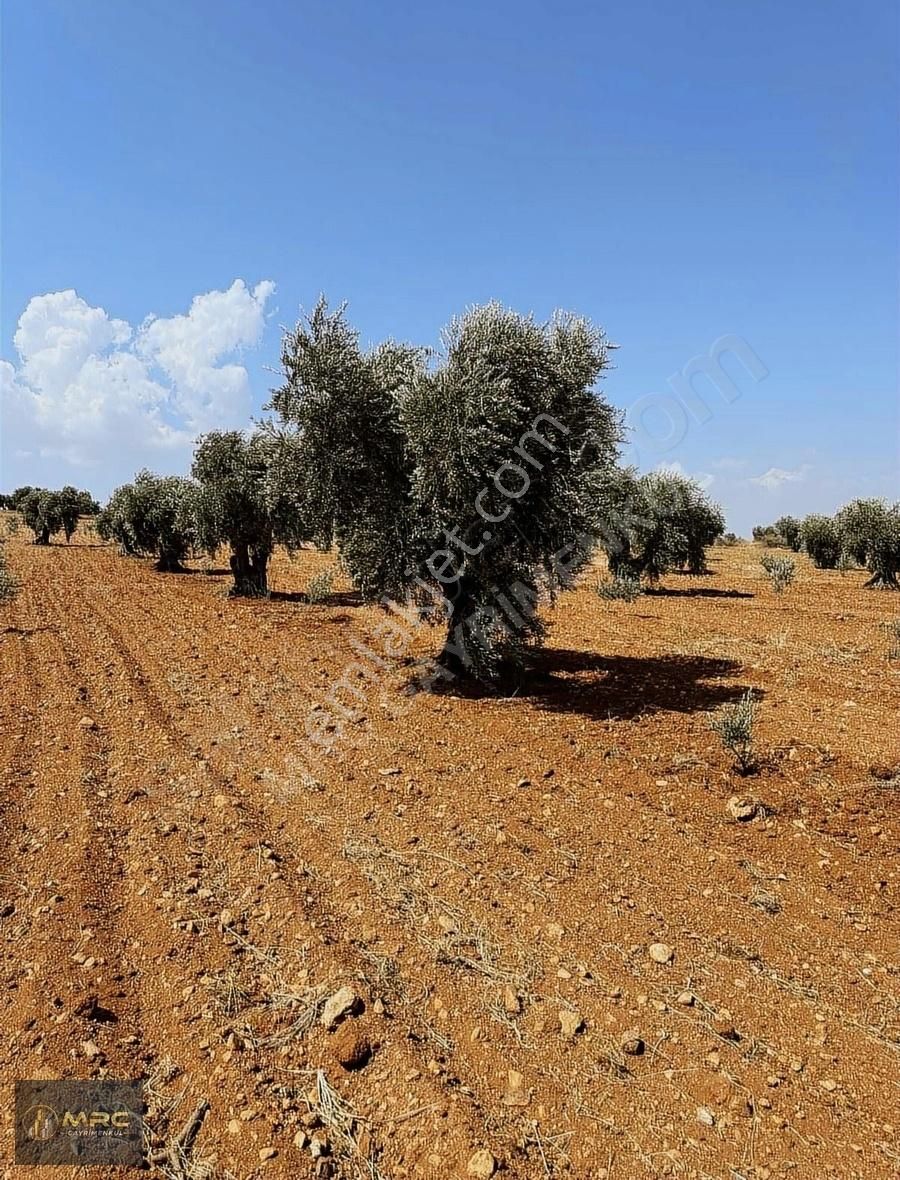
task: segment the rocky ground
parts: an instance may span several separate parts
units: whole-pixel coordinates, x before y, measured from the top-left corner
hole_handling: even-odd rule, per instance
[[[22,593],[0,609],[0,1079],[0,1175],[13,1178],[11,1089],[15,1078],[145,1077],[154,1172],[171,1179],[537,1177],[865,1180],[896,1175],[900,1158],[900,1051],[898,877],[900,656],[883,624],[900,616],[900,595],[862,590],[863,573],[817,572],[801,557],[798,581],[779,597],[764,578],[756,548],[716,549],[710,577],[673,576],[634,604],[602,602],[593,591],[596,570],[550,614],[549,641],[533,675],[509,697],[403,693],[441,636],[424,628],[388,655],[383,613],[340,588],[313,606],[300,593],[332,560],[315,552],[276,558],[271,601],[228,601],[222,569],[164,576],[80,534],[72,544],[35,549],[21,533],[5,546]],[[757,695],[760,771],[742,778],[709,726],[709,714],[751,687]],[[332,754],[313,758],[308,732],[334,738]]]

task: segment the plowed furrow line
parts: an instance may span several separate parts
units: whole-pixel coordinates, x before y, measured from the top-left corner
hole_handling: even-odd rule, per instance
[[[346,918],[339,913],[326,895],[327,870],[334,869],[334,857],[322,856],[311,886],[306,883],[300,896],[280,881],[271,882],[266,892],[274,901],[293,910],[319,942],[328,946],[326,960],[328,973],[365,979],[372,972],[372,964],[346,930]],[[241,838],[229,861],[237,885],[258,875],[258,862],[247,852],[260,847],[270,848],[286,880],[302,880],[310,860],[302,860],[294,853],[294,843],[277,832],[284,826],[244,794],[233,814],[237,824],[237,833],[214,810],[207,813],[208,824],[216,823],[222,838],[234,844],[234,837],[239,831]],[[196,736],[183,722],[179,722],[154,687],[162,676],[145,655],[138,659],[118,624],[91,611],[89,601],[84,600],[94,627],[101,628],[105,636],[102,646],[113,653],[126,672],[131,686],[149,719],[169,736],[171,748],[191,748],[196,745]],[[409,1059],[409,1069],[425,1067],[439,1049],[434,1041],[431,1026],[422,1020],[417,999],[404,987],[390,995],[396,1016],[402,1016],[406,1032],[398,1044]],[[485,1123],[486,1109],[474,1089],[466,1089],[454,1109],[465,1108],[470,1137]],[[204,755],[208,764],[207,775],[214,789],[224,795],[234,794],[235,786],[230,777],[216,768],[216,758],[210,750]],[[400,943],[409,936],[409,929],[398,923],[391,912],[383,910],[388,942],[393,936]]]

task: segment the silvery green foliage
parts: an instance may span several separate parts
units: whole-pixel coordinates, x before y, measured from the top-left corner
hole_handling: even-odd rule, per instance
[[[866,584],[869,588],[900,589],[898,578],[900,571],[900,504],[890,504],[880,499],[857,499],[842,508],[834,519],[842,546],[858,563],[867,566],[872,576]]]
[[[719,737],[724,748],[734,756],[736,767],[740,773],[747,774],[756,768],[757,762],[753,746],[753,734],[756,717],[756,708],[752,690],[747,690],[736,704],[725,706],[710,719],[710,727]]]
[[[790,557],[780,557],[766,553],[761,559],[760,563],[770,580],[776,592],[781,593],[791,584],[794,578],[796,569],[795,562]]]
[[[35,544],[48,545],[51,537],[60,532],[64,532],[67,542],[76,531],[79,515],[95,513],[99,507],[88,492],[67,485],[58,491],[40,488],[17,488],[10,498],[19,509],[26,524],[34,533]]]
[[[298,432],[294,480],[303,485],[311,536],[323,550],[335,543],[358,588],[366,598],[390,597],[400,599],[406,596],[413,541],[412,460],[400,419],[400,398],[424,369],[425,351],[388,342],[365,354],[360,348],[357,333],[346,321],[343,307],[332,313],[321,299],[308,319],[285,334],[281,353],[285,384],[274,392],[270,406],[285,424]]]
[[[625,571],[636,577],[645,576],[652,584],[672,568],[685,565],[692,574],[705,572],[705,551],[724,531],[724,518],[720,508],[707,498],[695,482],[677,473],[660,471],[638,476],[634,469],[620,469],[611,473],[602,488],[598,510],[598,531],[614,577]]]
[[[319,604],[326,601],[332,595],[334,583],[333,570],[326,569],[313,576],[308,582],[306,594],[307,601],[311,604]]]
[[[635,601],[643,592],[640,578],[623,571],[612,579],[600,581],[596,588],[598,594],[603,600],[614,601],[619,600],[629,602]]]
[[[818,569],[832,569],[836,567],[841,551],[841,539],[834,519],[820,514],[811,514],[803,519],[800,534],[803,546]]]
[[[146,470],[139,471],[133,483],[117,488],[97,520],[97,531],[105,539],[115,540],[124,552],[131,555],[154,555],[158,570],[172,572],[181,570],[183,562],[197,543],[195,512],[198,486],[190,480],[175,476],[159,477]]]
[[[132,521],[134,514],[132,502],[134,495],[134,484],[125,484],[115,489],[97,517],[96,524],[97,533],[104,541],[114,541],[123,555],[136,556],[140,554],[141,550],[133,530]]]
[[[231,594],[256,597],[268,594],[267,564],[277,542],[291,549],[303,542],[307,534],[303,511],[303,485],[299,478],[296,441],[269,428],[261,427],[246,435],[237,431],[209,433],[198,440],[191,472],[198,485],[194,510],[197,546],[212,554],[223,544],[231,547],[230,564],[234,579]]]
[[[21,511],[23,519],[34,534],[34,544],[49,545],[51,537],[63,530],[64,525],[59,492],[34,487],[22,500]]]
[[[801,522],[792,516],[786,515],[776,520],[773,527],[789,548],[798,553],[801,546]]]
[[[614,464],[620,430],[617,415],[593,388],[608,363],[608,345],[602,333],[580,318],[562,314],[543,325],[493,303],[472,309],[450,324],[436,353],[390,342],[364,353],[341,308],[332,314],[321,301],[309,318],[285,337],[282,358],[286,382],[270,403],[282,420],[298,429],[304,454],[315,535],[323,544],[334,538],[356,585],[367,598],[416,599],[437,617],[449,617],[448,640],[440,661],[445,671],[492,681],[508,658],[521,659],[525,645],[542,634],[535,608],[539,595],[566,587],[587,561],[602,478]]]

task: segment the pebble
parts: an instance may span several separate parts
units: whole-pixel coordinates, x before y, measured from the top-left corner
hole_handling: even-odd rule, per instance
[[[94,1041],[89,1040],[81,1042],[81,1047],[85,1057],[92,1060],[102,1055],[102,1052]]]
[[[740,1036],[730,1018],[723,1016],[715,1016],[712,1021],[712,1026],[716,1034],[722,1038],[731,1041],[736,1041],[740,1040]]]
[[[697,1108],[696,1115],[697,1121],[703,1125],[711,1127],[715,1125],[715,1116],[711,1110],[707,1107],[702,1106]]]
[[[753,819],[756,815],[759,809],[759,805],[757,801],[751,798],[735,795],[730,797],[726,805],[726,812],[734,819],[740,821],[747,821]]]
[[[349,985],[339,988],[325,1003],[320,1020],[322,1026],[328,1029],[332,1028],[337,1022],[350,1013],[359,1005],[360,1001],[356,992]]]
[[[344,1022],[332,1036],[329,1046],[336,1060],[344,1069],[351,1070],[360,1069],[367,1064],[374,1052],[374,1048],[369,1038],[356,1022]]]
[[[315,1131],[311,1137],[309,1148],[311,1156],[316,1159],[321,1158],[330,1154],[331,1146],[330,1141],[327,1135],[324,1131]]]
[[[496,1168],[496,1160],[490,1151],[486,1149],[480,1149],[473,1153],[468,1162],[466,1170],[467,1176],[472,1177],[476,1180],[489,1180],[494,1175]]]
[[[79,727],[85,730],[94,730],[98,727],[96,722],[91,716],[83,716],[79,722]]]
[[[525,1088],[525,1080],[523,1075],[517,1071],[509,1070],[507,1076],[507,1088],[502,1096],[501,1100],[504,1105],[513,1107],[529,1105],[530,1095]]]
[[[645,1043],[640,1034],[638,1028],[631,1028],[622,1033],[620,1040],[620,1046],[626,1054],[637,1056],[643,1053],[645,1048]]]
[[[573,1040],[584,1027],[584,1022],[580,1013],[564,1009],[559,1010],[559,1021],[561,1034],[565,1040]]]
[[[502,999],[503,1006],[506,1012],[512,1015],[516,1015],[520,1013],[521,1009],[521,1002],[516,990],[508,984],[504,987]]]
[[[278,1155],[277,1149],[273,1147],[266,1147],[259,1150],[259,1158],[261,1162],[266,1162],[274,1158]]]
[[[667,964],[673,961],[675,953],[673,948],[667,944],[660,942],[649,945],[649,956],[652,961],[661,964]]]
[[[692,992],[686,990],[679,994],[676,1001],[679,1005],[689,1007],[694,1005],[696,998]]]

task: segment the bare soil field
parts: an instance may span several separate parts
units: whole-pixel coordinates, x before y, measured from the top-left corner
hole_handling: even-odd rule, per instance
[[[333,559],[314,552],[275,557],[270,601],[228,600],[228,575],[200,560],[191,574],[163,575],[80,534],[70,546],[33,547],[21,533],[5,546],[22,592],[0,611],[2,710],[0,802],[0,1175],[58,1176],[59,1169],[14,1168],[11,1087],[16,1078],[147,1078],[153,1173],[173,1178],[422,1177],[692,1177],[720,1180],[869,1180],[896,1175],[900,1161],[900,922],[897,910],[900,777],[900,668],[883,625],[900,614],[900,596],[861,589],[866,574],[817,571],[802,557],[795,586],[776,596],[751,546],[714,549],[709,577],[672,576],[633,604],[601,602],[593,591],[597,570],[548,614],[549,639],[533,673],[506,698],[454,693],[403,695],[416,659],[438,651],[442,634],[422,627],[410,651],[390,658],[376,639],[385,612],[359,603],[343,582],[325,603],[308,605],[300,593]],[[760,773],[741,778],[709,725],[709,714],[750,688],[757,693]],[[330,755],[313,761],[308,734],[344,673],[359,688]],[[379,652],[377,684],[358,667],[364,648]]]

